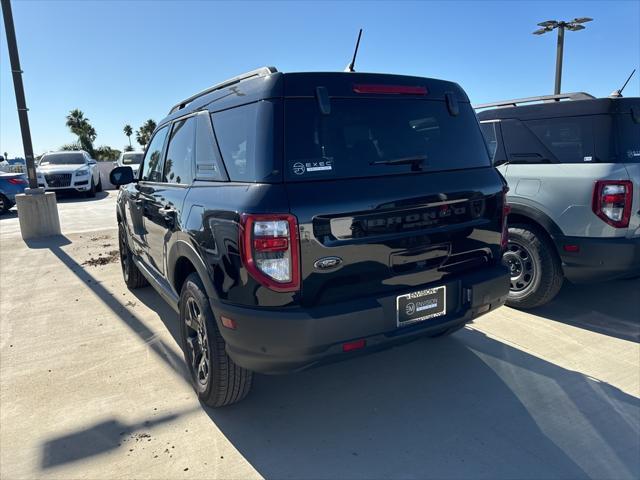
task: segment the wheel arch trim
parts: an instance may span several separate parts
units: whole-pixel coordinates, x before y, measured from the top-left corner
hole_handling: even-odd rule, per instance
[[[540,225],[553,240],[556,238],[564,235],[559,226],[546,214],[538,209],[524,204],[508,202],[511,208],[510,215],[517,215],[525,217]]]
[[[175,291],[175,286],[176,266],[179,259],[183,257],[187,259],[194,267],[202,282],[205,288],[207,296],[211,299],[217,299],[218,297],[211,282],[208,270],[204,262],[194,247],[185,240],[179,239],[173,245],[167,255],[167,279],[170,283],[171,287]],[[175,293],[179,296],[180,292]]]

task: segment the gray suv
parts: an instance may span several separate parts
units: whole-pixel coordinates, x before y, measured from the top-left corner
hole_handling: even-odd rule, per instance
[[[533,308],[548,302],[558,293],[565,278],[575,283],[607,280],[635,276],[640,273],[640,98],[595,98],[585,92],[512,100],[476,106],[483,131],[496,166],[509,183],[508,202],[512,208],[509,217],[509,244],[503,260],[511,272],[511,286],[507,305],[519,308]]]

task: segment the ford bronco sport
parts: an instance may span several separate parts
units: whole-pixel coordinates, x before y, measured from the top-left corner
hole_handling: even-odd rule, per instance
[[[509,219],[509,243],[505,258],[511,273],[511,286],[507,305],[520,308],[537,307],[551,300],[558,293],[565,277],[573,282],[601,281],[640,275],[640,99],[615,96],[597,99],[585,93],[566,94],[511,100],[477,106],[482,128],[497,166],[509,183],[508,202],[511,208]]]
[[[182,346],[199,397],[213,407],[237,402],[249,392],[253,372],[276,373],[290,372],[372,351],[423,336],[447,335],[467,322],[503,304],[509,291],[508,270],[500,263],[506,240],[505,181],[492,166],[476,117],[464,91],[455,83],[418,77],[353,73],[282,73],[268,66],[216,85],[177,104],[155,130],[136,179],[128,166],[113,169],[111,182],[122,186],[116,203],[122,268],[127,287],[136,288],[150,283],[179,314]]]

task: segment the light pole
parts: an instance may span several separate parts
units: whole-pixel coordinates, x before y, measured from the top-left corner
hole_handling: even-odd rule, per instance
[[[554,94],[556,95],[560,94],[561,88],[561,83],[563,56],[564,36],[565,29],[572,31],[578,31],[586,28],[582,24],[593,20],[592,18],[582,17],[569,22],[550,20],[542,22],[537,25],[543,27],[533,32],[534,35],[541,35],[558,28],[556,66],[555,83]]]
[[[22,238],[26,240],[60,234],[61,233],[55,193],[51,192],[44,193],[44,189],[38,187],[34,158],[25,97],[12,12],[10,0],[1,0],[1,4],[7,38],[7,42],[19,120],[27,169],[27,174],[30,188],[26,189],[24,193],[15,195]]]

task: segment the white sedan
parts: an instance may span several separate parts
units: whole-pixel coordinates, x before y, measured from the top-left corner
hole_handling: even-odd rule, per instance
[[[95,160],[91,158],[86,151],[59,151],[45,154],[40,160],[37,170],[38,185],[47,191],[70,191],[83,192],[89,197],[94,197],[97,192],[102,190],[102,184],[99,170]]]

